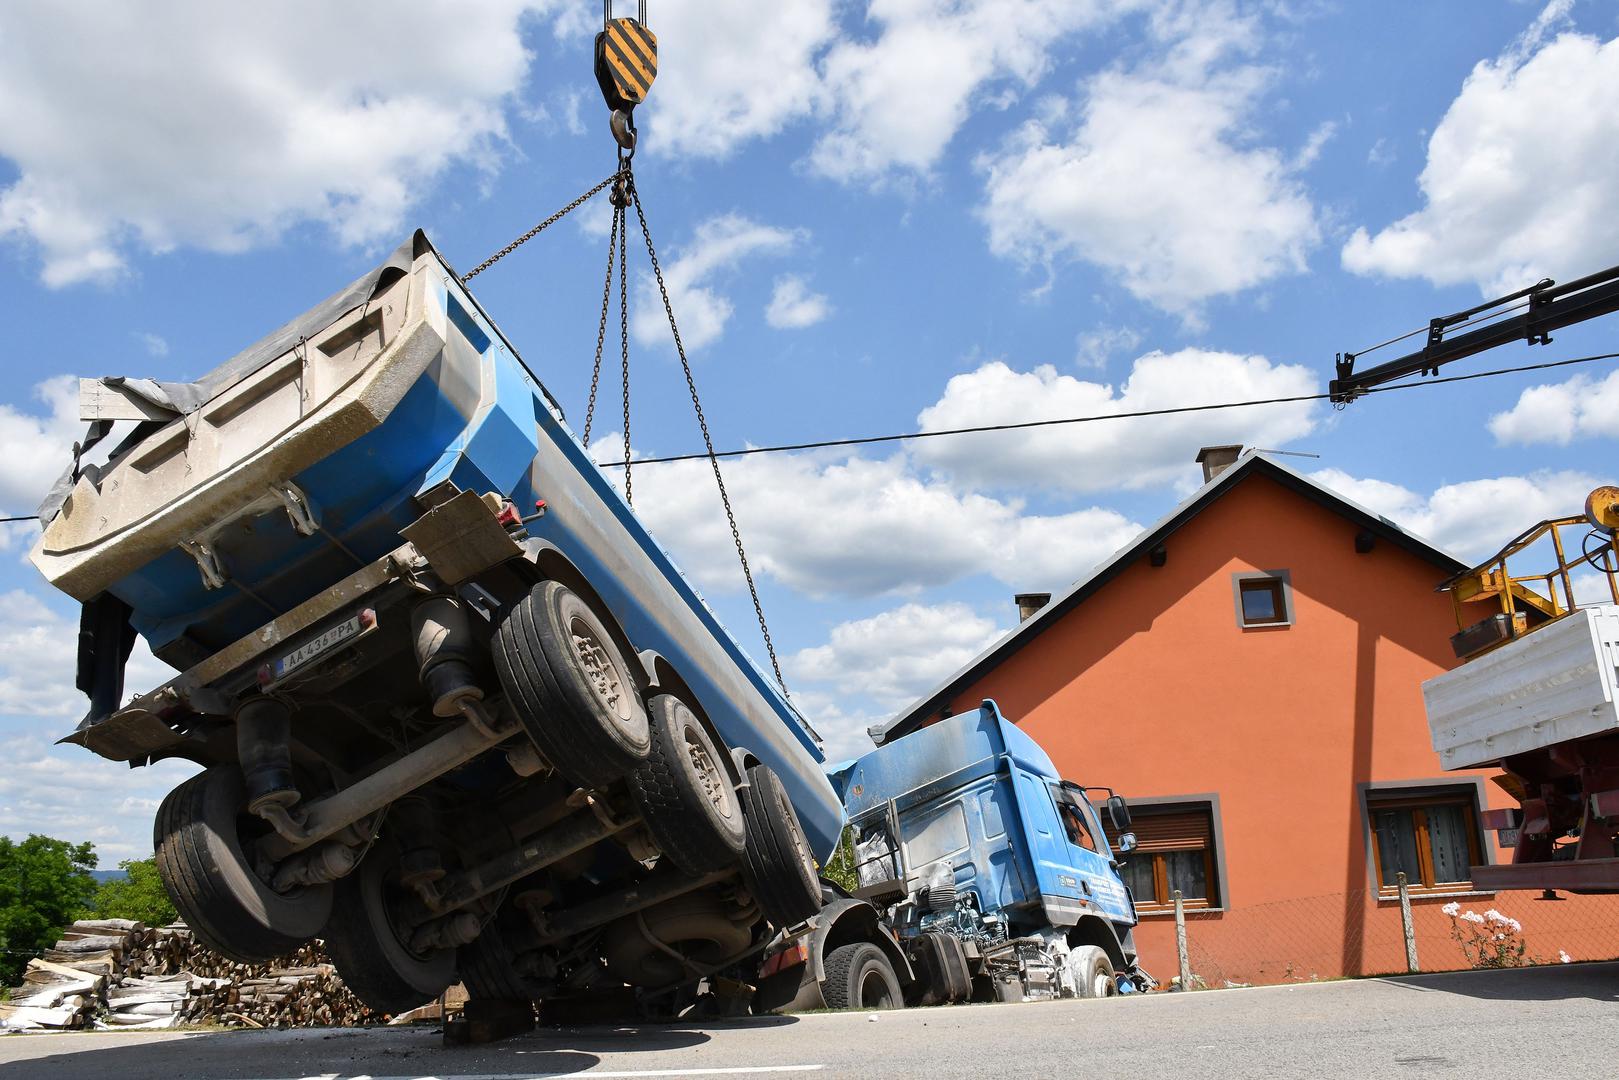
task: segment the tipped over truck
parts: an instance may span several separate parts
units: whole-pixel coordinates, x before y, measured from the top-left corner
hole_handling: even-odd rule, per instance
[[[119,419],[135,425],[103,466],[75,467],[53,494],[32,560],[51,583],[83,603],[77,679],[92,707],[69,741],[132,767],[179,757],[203,767],[164,799],[154,827],[158,867],[177,906],[200,940],[236,960],[263,961],[322,935],[346,983],[373,1008],[394,1013],[427,1002],[459,977],[475,997],[557,999],[671,992],[755,956],[779,928],[802,922],[822,906],[815,865],[832,854],[844,817],[813,730],[737,645],[575,439],[555,401],[420,231],[377,268],[194,383],[86,379],[80,398],[94,438]],[[177,675],[128,697],[122,671],[137,634]]]

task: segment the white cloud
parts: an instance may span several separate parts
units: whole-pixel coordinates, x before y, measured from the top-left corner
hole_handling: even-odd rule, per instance
[[[1480,479],[1443,485],[1427,496],[1390,482],[1357,478],[1336,468],[1312,472],[1312,478],[1466,560],[1488,557],[1533,522],[1579,513],[1590,490],[1600,483],[1595,477],[1572,471],[1544,471],[1527,475]]]
[[[993,253],[1029,264],[1051,265],[1063,259],[1081,260],[1114,272],[1133,295],[1195,324],[1202,302],[1306,269],[1306,254],[1320,239],[1316,211],[1297,174],[1332,131],[1324,126],[1292,160],[1276,149],[1254,144],[1252,132],[1273,71],[1247,62],[1222,66],[1228,54],[1257,48],[1258,30],[1239,19],[1215,34],[1190,31],[1161,58],[1133,69],[1112,68],[1088,79],[1076,127],[1068,133],[1048,120],[1028,120],[1002,147],[978,160],[986,178],[986,201],[981,210]]]
[[[119,274],[132,250],[163,252],[182,245],[233,253],[272,241],[299,222],[319,222],[344,244],[368,244],[393,236],[426,189],[456,162],[494,169],[506,131],[503,110],[526,76],[530,58],[519,37],[524,12],[549,9],[555,0],[500,0],[474,5],[331,4],[305,0],[253,7],[182,0],[148,9],[112,2],[65,4],[36,1],[7,5],[0,26],[0,151],[16,165],[19,178],[0,193],[0,234],[38,246],[46,284],[57,286]]]
[[[198,770],[190,761],[167,761],[132,771],[126,764],[106,761],[79,747],[52,745],[68,728],[60,723],[7,720],[0,738],[0,760],[7,762],[0,774],[0,832],[18,840],[33,832],[75,842],[94,841],[102,868],[111,868],[124,859],[149,858],[152,853],[151,835],[156,809],[166,793]]]
[[[1375,233],[1357,229],[1342,251],[1343,266],[1354,273],[1424,278],[1438,285],[1473,283],[1488,295],[1514,290],[1545,276],[1572,277],[1611,263],[1619,238],[1619,144],[1619,38],[1607,41],[1566,31],[1547,43],[1544,39],[1566,13],[1567,4],[1553,3],[1506,55],[1476,65],[1433,133],[1421,176],[1422,208]]]
[[[830,760],[871,750],[865,730],[870,724],[893,714],[973,658],[998,637],[1003,628],[961,602],[932,605],[909,603],[874,616],[845,622],[832,628],[826,644],[801,650],[784,660],[795,698],[827,741]],[[844,703],[853,697],[864,701],[867,707],[852,710]]]
[[[1493,416],[1487,426],[1498,442],[1504,444],[1552,443],[1567,446],[1574,437],[1619,437],[1619,371],[1599,379],[1580,374],[1560,384],[1545,384],[1523,390],[1513,408]]]
[[[1013,589],[1060,588],[1135,537],[1140,527],[1115,511],[1094,507],[1052,516],[1026,514],[1020,502],[961,492],[944,481],[920,477],[903,454],[880,460],[807,454],[753,456],[723,463],[727,485],[755,573],[813,597],[909,594],[986,572]],[[634,473],[635,509],[652,531],[706,590],[731,591],[742,587],[735,552],[706,461],[647,466]],[[593,446],[598,460],[616,460],[622,437],[610,434]]]
[[[942,470],[961,482],[992,488],[1040,487],[1092,491],[1150,487],[1182,479],[1196,471],[1192,461],[1201,446],[1237,443],[1276,448],[1313,432],[1319,410],[1315,402],[1298,403],[1078,424],[918,441],[913,451],[917,459]],[[1315,374],[1303,366],[1274,364],[1263,357],[1185,348],[1170,355],[1155,351],[1137,359],[1128,378],[1118,386],[1065,376],[1048,364],[1022,373],[997,360],[949,380],[940,399],[918,415],[924,431],[1023,421],[1112,414],[1173,407],[1313,394],[1320,391]]]
[[[774,135],[790,123],[809,115],[822,93],[814,59],[836,32],[833,0],[781,0],[763,5],[754,0],[659,0],[649,13],[649,25],[658,37],[660,72],[646,107],[651,114],[642,126],[651,152],[714,158],[726,157],[747,140]]]
[[[761,224],[737,213],[730,213],[706,220],[696,227],[693,238],[663,270],[672,305],[678,319],[683,343],[691,353],[719,339],[734,310],[732,302],[717,289],[717,282],[736,270],[741,261],[758,256],[785,254],[804,238],[803,232]],[[643,345],[658,344],[673,348],[667,318],[653,281],[641,281],[639,302],[632,308],[631,320],[636,340]]]
[[[885,709],[898,709],[978,654],[999,635],[1001,628],[962,602],[933,605],[910,603],[871,617],[844,622],[832,628],[827,644],[802,650],[788,657],[786,666],[795,681],[854,688]]]
[[[829,316],[832,310],[828,297],[811,291],[802,278],[796,275],[785,275],[776,279],[772,296],[766,311],[766,322],[777,329],[804,328],[817,324]]]
[[[77,622],[23,589],[0,593],[0,762],[0,831],[15,838],[34,831],[74,842],[94,841],[107,867],[121,859],[149,857],[152,821],[159,800],[172,787],[197,769],[190,762],[168,762],[133,771],[123,764],[106,761],[79,747],[51,745],[71,731],[88,706],[75,684]],[[144,641],[138,638],[126,670],[127,694],[148,691],[174,674],[152,656]]]
[[[1102,368],[1115,355],[1133,350],[1141,344],[1142,338],[1140,333],[1131,327],[1099,327],[1093,330],[1082,332],[1076,336],[1075,365],[1084,368]]]
[[[1146,6],[1141,0],[871,0],[867,19],[879,29],[870,40],[842,40],[831,49],[822,64],[825,98],[822,108],[829,127],[811,150],[810,166],[824,175],[846,182],[881,179],[892,168],[924,173],[932,168],[976,105],[1005,108],[1024,90],[1033,88],[1049,70],[1051,52],[1079,31],[1099,27],[1128,11]]]
[[[157,334],[146,332],[134,331],[130,335],[150,357],[159,358],[167,356],[170,350],[167,340]]]
[[[77,623],[53,610],[35,596],[21,589],[0,594],[0,716],[82,717],[88,706],[87,698],[75,686],[76,650],[62,646],[77,639]],[[173,676],[173,672],[152,656],[143,639],[138,639],[126,669],[126,689],[130,695],[151,689]]]
[[[83,437],[85,426],[78,418],[78,380],[68,376],[58,376],[36,385],[32,396],[49,410],[43,415],[0,403],[0,516],[27,514],[34,511],[54,481],[70,463],[72,443]]]

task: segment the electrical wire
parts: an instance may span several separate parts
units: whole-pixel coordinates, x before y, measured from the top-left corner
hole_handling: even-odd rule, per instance
[[[709,452],[699,452],[635,459],[636,466],[715,458],[736,458],[756,455],[897,442],[990,432],[1021,430],[1107,421],[1217,411],[1261,406],[1329,400],[1329,393],[1310,394],[1051,419],[815,441]],[[1619,358],[1619,351],[1544,363],[1400,383],[1364,390],[1368,395],[1569,366]],[[623,467],[623,462],[598,462],[600,468]]]
[[[711,457],[728,458],[848,446],[866,445],[977,433],[1026,429],[1096,422],[1324,400],[1331,398],[1327,393],[1312,394],[1086,416],[893,434],[775,445],[713,452]],[[1619,358],[1617,352],[1445,377],[1423,379],[1367,389],[1362,393],[1370,395],[1570,366]],[[709,459],[707,451],[669,456],[633,459],[635,466]],[[0,518],[0,524],[37,520],[36,514]],[[599,468],[623,468],[624,462],[596,462]]]

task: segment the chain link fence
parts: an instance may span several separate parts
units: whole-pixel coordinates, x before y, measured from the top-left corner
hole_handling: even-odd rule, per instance
[[[1184,943],[1193,988],[1268,985],[1348,977],[1619,959],[1619,895],[1587,896],[1520,891],[1443,896],[1411,895],[1408,922],[1397,895],[1353,891],[1255,905],[1224,911],[1186,911],[1184,917]],[[1167,917],[1148,917],[1136,931],[1144,965],[1166,986],[1180,969],[1175,923]]]

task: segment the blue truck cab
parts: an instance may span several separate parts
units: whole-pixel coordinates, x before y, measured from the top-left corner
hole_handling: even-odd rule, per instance
[[[1136,913],[1116,857],[1134,846],[1127,804],[1109,791],[1104,806],[1122,850],[1112,850],[1088,789],[1061,777],[1046,752],[986,699],[979,709],[943,720],[828,771],[851,828],[857,888],[830,899],[804,936],[770,952],[761,966],[756,1009],[794,1011],[817,1008],[878,1008],[966,1001],[1016,1001],[1060,997],[1100,997],[1152,988],[1154,982],[1138,965],[1133,936]]]
[[[834,769],[831,774],[854,832],[859,896],[879,906],[922,979],[931,981],[933,969],[964,962],[979,997],[1097,996],[1140,986],[1132,930],[1138,919],[1101,821],[1084,788],[1061,777],[1045,751],[986,699],[979,709],[941,721]],[[1111,797],[1105,807],[1120,834],[1129,824],[1122,798]],[[938,999],[961,988],[935,987],[932,996]]]

